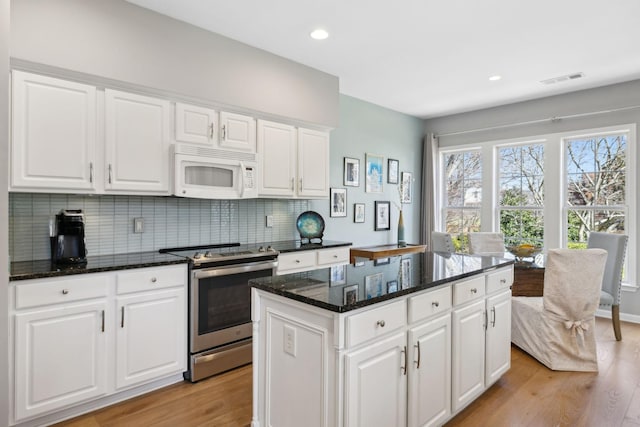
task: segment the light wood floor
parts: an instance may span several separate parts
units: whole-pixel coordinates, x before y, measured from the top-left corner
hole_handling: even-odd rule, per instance
[[[596,327],[599,357],[599,373],[552,372],[517,348],[512,347],[512,366],[509,372],[472,404],[448,423],[447,427],[470,426],[532,426],[587,426],[592,427],[619,426],[627,427],[640,426],[640,325],[622,323],[623,341],[615,342],[610,320],[597,318]],[[57,425],[57,427],[117,427],[121,426],[188,427],[194,426],[243,427],[250,425],[251,413],[251,366],[246,366],[195,384],[186,383],[177,384],[135,399],[97,411]]]

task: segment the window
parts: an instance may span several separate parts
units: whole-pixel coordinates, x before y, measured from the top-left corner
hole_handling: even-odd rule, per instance
[[[540,144],[533,145],[511,146],[498,148],[499,174],[499,215],[500,231],[505,235],[505,245],[513,245],[527,243],[543,246],[544,218],[543,214],[544,198],[544,145]]]
[[[609,135],[603,135],[565,139],[565,164],[566,196],[565,194],[567,247],[585,248],[589,231],[599,231],[613,233],[625,233],[625,225],[627,214],[626,190],[627,140],[627,133],[620,133]]]
[[[444,179],[443,215],[446,232],[451,234],[457,251],[465,251],[467,247],[465,233],[476,231],[480,231],[480,209],[482,201],[482,168],[481,153],[478,149],[469,151],[444,154],[442,158],[443,163]]]

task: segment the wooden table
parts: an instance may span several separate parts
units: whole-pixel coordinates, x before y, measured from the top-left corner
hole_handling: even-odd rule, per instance
[[[355,261],[356,257],[370,259],[368,260],[373,260],[406,254],[425,252],[426,250],[426,245],[408,244],[404,247],[400,247],[396,244],[392,244],[388,245],[382,245],[365,247],[353,248],[350,249],[350,262],[352,265]]]
[[[544,278],[545,268],[534,264],[526,264],[516,263],[514,266],[514,281],[512,287],[512,296],[521,296],[536,297],[543,296]]]

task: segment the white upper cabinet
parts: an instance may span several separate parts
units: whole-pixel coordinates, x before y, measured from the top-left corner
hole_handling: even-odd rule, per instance
[[[272,196],[291,197],[295,196],[296,164],[296,129],[292,126],[268,121],[258,120],[258,139],[259,167],[260,178],[258,182],[258,192],[260,196]]]
[[[205,145],[213,147],[218,137],[217,114],[215,110],[207,108],[180,103],[176,103],[175,119],[176,135],[176,140],[178,141]]]
[[[259,195],[269,197],[329,198],[329,133],[310,130],[268,121],[258,120],[258,150],[260,166]]]
[[[302,197],[328,197],[329,189],[329,146],[330,140],[328,132],[322,132],[306,129],[298,128],[298,195]]]
[[[256,122],[253,117],[232,113],[220,112],[220,131],[219,144],[220,148],[244,151],[254,153],[256,152]]]
[[[169,184],[170,102],[165,100],[107,89],[105,95],[105,190],[145,193],[169,194],[170,190]]]
[[[91,192],[95,191],[96,145],[96,89],[92,86],[13,70],[11,169],[10,189],[17,191],[74,191]]]

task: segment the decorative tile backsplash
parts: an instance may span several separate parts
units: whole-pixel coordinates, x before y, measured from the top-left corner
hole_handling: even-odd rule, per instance
[[[50,258],[49,219],[57,214],[62,209],[82,209],[85,216],[85,237],[89,256],[159,250],[160,248],[229,242],[254,243],[294,239],[298,238],[295,222],[298,215],[309,208],[308,200],[253,199],[249,200],[208,200],[167,197],[137,196],[96,196],[52,194],[9,193],[9,251],[12,261],[23,261]],[[140,217],[144,219],[144,233],[134,233],[133,220]],[[267,229],[265,215],[273,215],[273,227]]]

